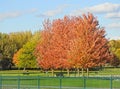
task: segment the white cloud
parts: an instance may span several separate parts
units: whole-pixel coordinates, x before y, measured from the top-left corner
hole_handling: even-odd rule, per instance
[[[105,17],[108,18],[113,18],[120,19],[120,12],[114,12],[112,13],[107,13]]]
[[[120,41],[120,36],[114,36],[108,39],[111,40],[118,40],[119,39]]]
[[[106,2],[106,3],[101,4],[89,7],[84,8],[77,10],[72,13],[74,15],[80,15],[82,13],[90,12],[94,13],[103,14],[104,13],[117,12],[120,10],[120,4],[115,4]]]
[[[29,13],[33,13],[37,11],[37,9],[35,8],[33,8],[25,12]]]
[[[24,15],[25,14],[33,13],[37,11],[37,9],[29,9],[31,10],[23,11],[18,11],[10,12],[0,13],[0,21],[8,19],[13,18]]]
[[[103,3],[105,4],[102,4],[91,7],[90,8],[89,10],[93,11],[91,12],[100,13],[104,13],[109,12],[118,11],[120,8],[120,4],[107,3]]]
[[[112,23],[105,26],[108,28],[115,29],[119,29],[120,31],[120,23]]]
[[[38,17],[51,17],[62,13],[66,7],[70,6],[66,4],[63,5],[56,8],[57,9],[47,11],[39,15],[36,16]]]
[[[0,16],[0,21],[3,20],[10,18],[12,18],[22,15],[22,13],[18,12],[9,12],[5,13],[1,13]]]
[[[62,8],[58,8],[54,10],[49,10],[49,11],[42,13],[44,14],[37,15],[37,17],[51,17],[56,15],[62,13],[63,9],[62,11]]]
[[[62,12],[62,8],[58,8],[58,9],[45,12],[44,15],[49,16],[53,16],[58,14]]]

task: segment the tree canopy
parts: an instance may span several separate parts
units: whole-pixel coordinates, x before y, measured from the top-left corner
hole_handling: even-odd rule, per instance
[[[12,60],[14,53],[18,51],[32,36],[32,33],[29,31],[25,31],[27,32],[18,32],[6,34],[7,33],[0,33],[0,52],[2,55],[2,59],[0,61],[0,66],[5,69],[5,68],[8,69],[10,64],[11,66],[12,64]]]
[[[37,68],[37,63],[35,55],[34,57],[34,52],[36,45],[38,41],[39,39],[40,41],[40,32],[36,32],[30,40],[26,42],[26,45],[25,43],[21,49],[19,49],[19,50],[16,54],[15,52],[13,59],[13,63],[19,68]]]
[[[110,51],[113,53],[113,57],[114,57],[111,61],[110,63],[112,63],[110,64],[116,67],[120,65],[120,40],[110,40],[109,43],[110,47]]]
[[[110,53],[108,45],[107,46],[108,41],[105,37],[105,32],[104,28],[100,28],[98,21],[91,13],[87,13],[89,14],[87,15],[84,14],[81,18],[80,16],[76,17],[72,17],[66,16],[62,19],[57,19],[52,21],[52,22],[48,20],[44,23],[44,29],[41,34],[42,34],[42,41],[37,45],[36,50],[36,55],[39,66],[45,69],[49,69],[68,68],[75,68],[73,67],[82,68],[89,68],[97,66],[103,65],[111,59],[111,53]]]

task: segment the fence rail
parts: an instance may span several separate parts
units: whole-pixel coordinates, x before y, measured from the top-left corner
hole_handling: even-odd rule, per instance
[[[25,76],[0,76],[0,89],[120,89],[120,77],[118,76],[114,76],[102,77],[98,76],[100,77],[48,77],[32,76],[27,75]]]

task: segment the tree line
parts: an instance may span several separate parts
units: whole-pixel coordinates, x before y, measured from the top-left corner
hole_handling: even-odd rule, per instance
[[[11,66],[15,66],[18,68],[41,68],[47,70],[49,70],[48,69],[53,71],[57,69],[66,69],[69,73],[69,69],[74,68],[78,70],[79,71],[80,69],[89,71],[89,68],[97,67],[99,66],[103,66],[107,63],[113,66],[119,66],[120,62],[119,60],[120,58],[120,53],[119,55],[120,49],[120,40],[109,40],[105,38],[105,32],[104,28],[99,26],[99,23],[97,19],[90,13],[86,14],[88,15],[78,16],[72,16],[74,17],[64,16],[66,17],[60,19],[56,19],[52,21],[48,20],[44,21],[43,28],[43,29],[37,32],[33,33],[31,31],[19,32],[10,33],[8,34],[4,33],[0,33],[0,64],[1,68],[5,69],[7,68],[11,68]]]

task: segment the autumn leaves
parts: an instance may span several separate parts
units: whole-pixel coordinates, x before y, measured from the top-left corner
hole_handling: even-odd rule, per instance
[[[49,20],[45,21],[44,25],[44,29],[41,34],[41,40],[37,45],[35,51],[35,56],[37,57],[37,61],[40,67],[44,69],[67,69],[74,68],[81,69],[79,68],[85,69],[97,66],[103,65],[110,60],[111,56],[112,57],[109,51],[109,48],[107,44],[108,41],[107,40],[105,37],[105,32],[104,28],[100,28],[98,25],[98,21],[97,20],[93,15],[89,13],[88,15],[84,15],[81,17],[70,17],[66,16],[62,19],[58,19],[54,20],[51,22]]]

